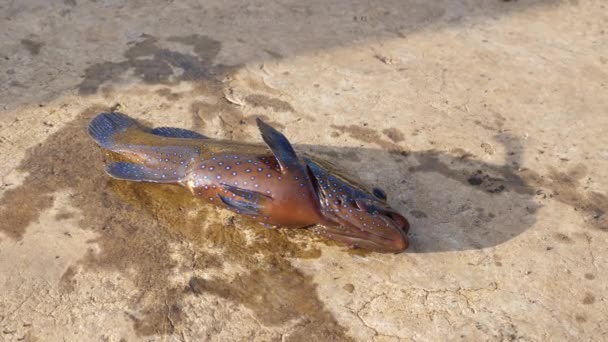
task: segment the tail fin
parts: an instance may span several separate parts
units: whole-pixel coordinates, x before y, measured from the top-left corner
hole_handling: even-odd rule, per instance
[[[115,112],[109,113],[102,113],[97,116],[90,122],[88,130],[90,136],[101,146],[108,149],[112,149],[113,143],[113,136],[119,133],[121,133],[132,127],[137,127],[139,126],[137,122],[131,118],[121,113]]]

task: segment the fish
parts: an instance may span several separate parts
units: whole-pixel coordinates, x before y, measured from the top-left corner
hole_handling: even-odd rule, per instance
[[[195,196],[204,201],[252,218],[267,227],[308,228],[318,235],[345,243],[352,248],[361,248],[386,253],[399,253],[408,248],[408,220],[388,205],[385,191],[376,187],[370,190],[329,162],[296,151],[287,138],[280,132],[257,117],[256,122],[264,144],[249,143],[210,138],[194,131],[172,127],[149,128],[127,115],[117,112],[103,112],[92,119],[88,128],[89,136],[102,148],[120,155],[122,159],[106,165],[105,172],[112,178],[125,181],[173,184],[185,187]]]

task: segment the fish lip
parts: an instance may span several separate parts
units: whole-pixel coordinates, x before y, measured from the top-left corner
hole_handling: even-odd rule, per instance
[[[401,251],[405,250],[409,245],[409,241],[407,235],[409,228],[409,221],[405,217],[393,210],[388,210],[387,212],[389,217],[385,216],[386,214],[381,216],[382,219],[387,222],[391,222],[389,224],[392,230],[396,230],[400,235],[401,239],[390,239],[388,240],[395,242],[400,240],[402,247]],[[396,222],[398,221],[394,218],[397,217],[400,222]]]
[[[334,229],[328,226],[322,226],[328,233],[345,239],[333,238],[336,240],[348,243],[357,247],[383,253],[400,253],[406,250],[409,246],[409,239],[402,232],[399,239],[393,239],[382,237],[377,235],[373,235],[377,239],[367,239],[361,236],[361,234],[348,234],[343,231]],[[366,231],[360,230],[360,232],[370,234]]]
[[[402,215],[396,211],[389,208],[382,212],[384,215],[381,217],[385,220],[391,220],[396,229],[400,231],[405,237],[409,231],[410,225],[408,220]]]
[[[323,225],[325,230],[334,235],[345,238],[345,240],[353,241],[356,246],[381,252],[390,252],[397,253],[402,252],[409,247],[409,241],[407,234],[409,227],[409,222],[404,216],[391,209],[387,208],[382,210],[381,218],[388,224],[390,231],[398,234],[397,236],[393,235],[382,234],[378,231],[366,230],[352,224],[337,215],[330,221]],[[347,228],[343,230],[332,228],[337,225]],[[391,217],[397,217],[401,224]],[[391,218],[384,216],[390,213]]]

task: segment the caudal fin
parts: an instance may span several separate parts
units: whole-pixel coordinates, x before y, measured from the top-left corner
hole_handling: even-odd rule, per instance
[[[102,113],[97,116],[90,122],[88,130],[90,136],[101,146],[111,150],[114,145],[113,137],[117,134],[125,131],[130,128],[134,128],[139,126],[137,122],[131,118],[121,113],[115,112],[111,112],[109,113]]]

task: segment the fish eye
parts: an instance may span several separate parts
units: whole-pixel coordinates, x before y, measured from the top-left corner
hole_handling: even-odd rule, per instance
[[[375,197],[382,200],[386,200],[387,198],[387,196],[384,190],[383,190],[380,188],[376,187],[372,189],[372,192]]]

